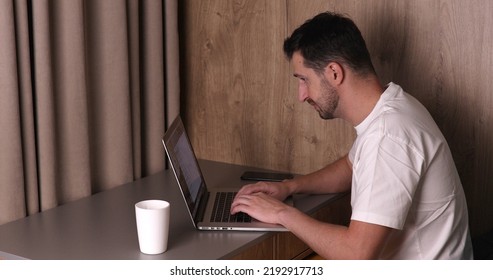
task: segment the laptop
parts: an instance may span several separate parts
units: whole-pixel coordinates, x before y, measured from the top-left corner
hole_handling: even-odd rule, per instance
[[[173,122],[165,134],[162,139],[163,144],[170,161],[173,171],[190,216],[195,227],[200,230],[228,230],[251,231],[288,231],[282,225],[264,223],[254,219],[244,213],[238,213],[232,216],[229,212],[231,203],[236,193],[236,189],[225,187],[225,189],[210,191],[208,190],[194,152],[180,116],[178,116]]]

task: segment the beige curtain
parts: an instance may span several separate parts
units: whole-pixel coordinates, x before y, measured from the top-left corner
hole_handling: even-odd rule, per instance
[[[177,0],[0,0],[0,224],[96,193],[162,170],[165,164],[163,150],[160,140],[166,126],[179,112]]]

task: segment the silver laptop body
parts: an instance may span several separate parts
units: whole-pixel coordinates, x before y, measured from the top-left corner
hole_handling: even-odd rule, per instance
[[[214,203],[218,192],[227,193],[233,193],[237,190],[230,188],[212,191],[208,190],[201,170],[180,116],[178,116],[173,122],[165,134],[162,139],[163,144],[170,161],[174,174],[186,204],[189,213],[195,227],[200,230],[229,230],[252,231],[287,231],[287,229],[279,225],[273,224],[263,223],[253,219],[248,222],[215,222],[211,221],[211,217],[217,214],[217,209],[214,208]]]

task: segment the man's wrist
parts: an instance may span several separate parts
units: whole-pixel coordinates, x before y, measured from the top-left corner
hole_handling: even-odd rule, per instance
[[[296,211],[299,211],[295,208],[290,206],[287,206],[280,210],[278,214],[279,224],[287,228],[289,228],[289,221],[291,221]]]
[[[292,195],[297,193],[297,183],[295,179],[285,180],[284,183],[285,187],[288,189],[289,195]]]

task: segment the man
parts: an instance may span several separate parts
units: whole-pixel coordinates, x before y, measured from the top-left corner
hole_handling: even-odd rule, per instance
[[[244,186],[237,195],[232,206],[232,213],[245,212],[259,220],[283,225],[302,240],[322,257],[332,259],[472,259],[472,248],[469,234],[467,206],[462,186],[447,143],[439,129],[426,109],[415,99],[403,91],[398,85],[391,83],[385,87],[381,85],[373,67],[365,42],[355,24],[348,18],[328,12],[316,16],[299,27],[284,43],[284,51],[292,65],[295,77],[299,80],[298,97],[301,102],[306,102],[313,106],[323,119],[341,118],[352,124],[356,129],[357,137],[348,155],[316,172],[279,183],[260,182],[256,184]],[[351,190],[352,217],[348,227],[320,222],[281,202],[290,195],[297,193],[310,193],[315,194],[343,192]]]

